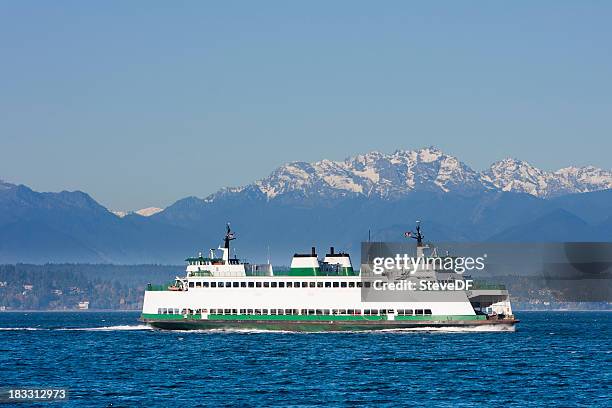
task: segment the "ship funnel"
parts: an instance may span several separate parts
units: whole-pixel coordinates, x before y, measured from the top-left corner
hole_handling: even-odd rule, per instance
[[[350,276],[355,275],[351,262],[350,257],[348,253],[342,252],[336,253],[334,247],[330,247],[330,252],[324,257],[323,263],[332,266],[337,272],[340,275]]]

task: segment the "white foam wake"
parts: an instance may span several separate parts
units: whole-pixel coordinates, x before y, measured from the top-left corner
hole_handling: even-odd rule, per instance
[[[422,332],[430,332],[453,333],[463,333],[486,332],[515,332],[515,326],[505,325],[483,325],[481,326],[459,327],[418,327],[408,328],[386,329],[379,330],[378,332],[382,332],[386,333],[395,332],[399,333],[404,332],[413,332],[417,331]]]
[[[2,327],[1,329],[0,327],[0,331],[32,331],[45,330],[49,330],[44,328],[28,327]]]
[[[69,328],[59,329],[59,330],[82,331],[121,331],[144,330],[151,330],[152,328],[146,325],[118,325],[114,326],[91,327],[81,328]]]

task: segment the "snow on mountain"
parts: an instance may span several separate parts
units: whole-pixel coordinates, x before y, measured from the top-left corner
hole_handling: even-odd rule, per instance
[[[154,207],[148,207],[135,211],[136,214],[146,217],[151,216],[160,212],[164,210],[162,208]]]
[[[539,197],[547,198],[572,193],[579,193],[603,190],[612,188],[612,172],[590,166],[586,167],[567,167],[553,172],[549,172],[539,169],[524,161],[508,158],[493,164],[490,169],[482,173],[481,179],[491,183],[497,188],[506,191],[527,193]]]
[[[545,195],[549,188],[549,182],[553,181],[549,174],[537,168],[526,162],[510,158],[492,164],[489,169],[481,173],[481,179],[490,183],[497,188],[506,191],[526,193],[536,196],[541,196]]]
[[[139,210],[133,211],[120,211],[110,210],[111,212],[120,218],[122,218],[130,214],[137,214],[141,216],[147,217],[158,213],[164,210],[162,208],[152,207],[148,207]]]
[[[390,154],[375,151],[349,158],[343,161],[322,160],[313,163],[293,162],[280,166],[267,177],[247,186],[223,189],[205,199],[211,201],[222,196],[248,192],[270,200],[282,197],[297,199],[324,197],[329,199],[355,196],[376,197],[386,199],[402,196],[412,191],[429,191],[467,193],[486,190],[495,190],[525,193],[545,198],[571,193],[596,191],[612,188],[612,172],[590,166],[581,168],[569,167],[553,172],[544,171],[526,162],[510,158],[494,163],[487,171],[477,172],[453,156],[449,155],[434,147],[429,147],[416,150],[398,150]]]
[[[602,190],[612,188],[612,172],[590,166],[580,168],[572,167],[563,168],[554,172],[554,175],[560,184],[560,190],[563,192],[578,193]]]
[[[269,176],[249,186],[222,190],[208,197],[207,201],[232,193],[240,193],[247,189],[256,190],[269,200],[279,197],[307,198],[318,197],[337,198],[359,196],[387,198],[399,197],[413,190],[469,192],[486,188],[480,179],[479,174],[453,156],[448,155],[433,147],[410,151],[399,150],[391,154],[386,154],[376,151],[348,158],[343,161],[322,160],[313,163],[297,162],[288,163],[278,168]]]

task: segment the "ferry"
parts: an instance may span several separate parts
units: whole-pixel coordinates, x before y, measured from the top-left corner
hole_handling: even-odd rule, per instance
[[[299,331],[328,331],[463,327],[494,327],[511,330],[518,321],[513,314],[508,291],[501,285],[475,284],[468,290],[438,293],[423,292],[420,298],[408,300],[384,299],[369,301],[363,297],[371,288],[371,284],[365,276],[353,268],[349,253],[336,252],[332,246],[323,259],[319,258],[314,247],[307,253],[295,253],[289,270],[275,273],[271,264],[250,264],[230,255],[230,243],[237,238],[228,223],[223,245],[208,254],[187,258],[186,273],[169,284],[159,286],[148,284],[145,291],[141,321],[157,329],[175,330],[208,329],[253,329]],[[451,279],[464,279],[426,265],[399,279],[435,282],[447,282]],[[418,224],[414,237],[417,241],[416,255],[423,257],[426,247]]]

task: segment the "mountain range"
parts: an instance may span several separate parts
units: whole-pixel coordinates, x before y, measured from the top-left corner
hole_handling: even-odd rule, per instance
[[[306,251],[315,244],[322,252],[331,245],[358,255],[360,242],[367,239],[369,230],[374,240],[400,240],[403,232],[412,228],[416,219],[421,220],[428,239],[436,241],[612,241],[612,171],[591,167],[569,167],[550,172],[539,169],[524,161],[507,159],[494,163],[485,171],[477,172],[458,159],[433,147],[414,150],[399,150],[390,154],[372,152],[340,161],[322,160],[314,163],[294,162],[279,167],[267,177],[245,186],[224,188],[204,198],[190,197],[181,199],[165,209],[149,208],[133,212],[111,212],[81,191],[56,193],[36,192],[25,186],[0,181],[0,263],[26,262],[159,263],[179,264],[184,257],[219,245],[226,222],[231,221],[239,239],[235,241],[239,256],[262,262],[270,253],[274,264],[288,264],[293,253]]]

